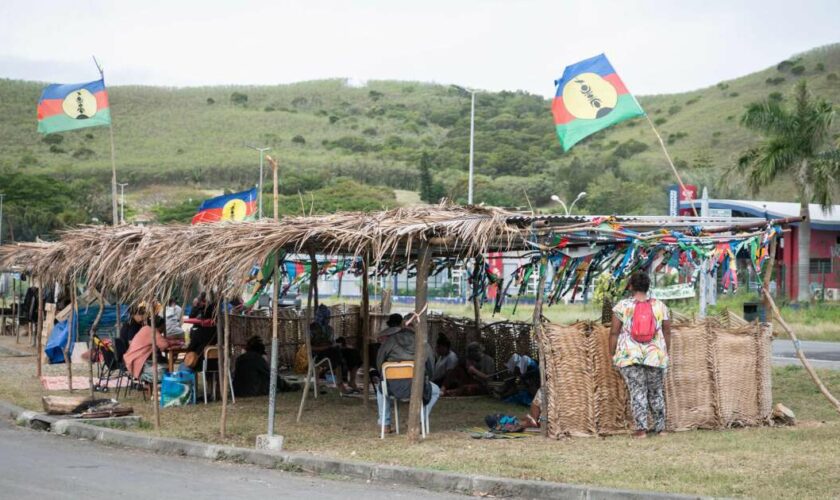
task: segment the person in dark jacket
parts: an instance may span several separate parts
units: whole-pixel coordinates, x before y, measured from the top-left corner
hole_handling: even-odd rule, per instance
[[[129,345],[135,336],[146,323],[146,310],[142,307],[134,307],[131,312],[131,316],[128,322],[123,324],[120,331],[119,338],[124,341],[126,346]]]
[[[409,326],[402,325],[397,327],[389,327],[378,335],[381,338],[385,337],[377,354],[376,366],[380,373],[382,372],[382,365],[387,362],[400,361],[416,361],[415,348],[415,331]],[[425,346],[425,352],[420,354],[420,361],[425,364],[425,381],[423,393],[423,400],[426,405],[427,417],[440,396],[440,388],[428,379],[433,369],[432,349],[427,342]],[[412,380],[407,380],[394,380],[388,382],[388,394],[399,399],[406,399],[410,398]],[[377,390],[377,401],[385,422],[391,433],[391,405],[385,400],[381,391]],[[381,425],[381,419],[377,422]]]
[[[253,335],[247,342],[245,352],[236,359],[233,383],[234,394],[238,397],[264,396],[269,394],[270,384],[270,367],[265,358],[266,350],[262,338]],[[277,381],[277,391],[281,393],[298,389],[285,382],[279,375]]]

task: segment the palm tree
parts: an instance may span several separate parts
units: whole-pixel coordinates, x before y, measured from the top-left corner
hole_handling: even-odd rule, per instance
[[[747,174],[748,183],[754,194],[762,187],[783,176],[791,180],[796,187],[800,204],[800,214],[804,219],[799,226],[798,248],[799,260],[797,265],[798,301],[809,301],[810,234],[809,203],[818,203],[825,210],[829,210],[838,187],[837,177],[840,173],[840,151],[831,145],[831,136],[834,114],[832,104],[821,98],[812,96],[808,90],[806,81],[802,80],[796,85],[793,104],[787,108],[774,99],[750,104],[741,120],[742,125],[763,135],[763,139],[757,146],[746,151],[739,161],[739,165]]]

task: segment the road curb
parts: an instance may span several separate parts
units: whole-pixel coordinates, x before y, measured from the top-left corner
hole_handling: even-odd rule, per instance
[[[92,440],[114,445],[136,448],[164,454],[248,464],[293,472],[302,472],[345,476],[366,481],[400,485],[479,496],[530,498],[582,499],[678,499],[701,498],[696,496],[668,494],[613,489],[549,482],[522,480],[470,475],[363,462],[349,461],[298,453],[268,451],[209,444],[173,438],[162,438],[96,426],[66,419],[56,421],[52,426],[53,433]]]

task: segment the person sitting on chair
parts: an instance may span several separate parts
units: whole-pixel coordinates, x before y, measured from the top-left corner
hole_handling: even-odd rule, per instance
[[[335,340],[341,352],[344,377],[344,382],[348,383],[350,390],[356,392],[360,392],[357,383],[357,376],[359,369],[363,363],[361,356],[357,349],[348,347],[345,337],[340,337]]]
[[[178,338],[183,339],[185,333],[182,327],[183,313],[182,308],[177,303],[176,298],[170,298],[169,302],[165,309],[166,321],[166,332],[167,338]]]
[[[340,347],[334,343],[331,330],[327,330],[325,326],[318,322],[312,322],[309,327],[310,329],[310,343],[312,354],[313,362],[317,364],[320,360],[328,359],[336,379],[335,384],[343,394],[349,394],[354,392],[351,388],[344,383],[343,373],[343,361]]]
[[[456,353],[451,350],[451,343],[445,335],[439,334],[436,344],[434,367],[431,376],[431,380],[436,384],[441,385],[450,371],[454,369],[458,366],[458,357]]]
[[[146,311],[144,307],[135,306],[131,309],[129,321],[123,323],[120,330],[119,337],[127,345],[129,345],[140,330],[145,325]]]
[[[425,381],[423,391],[423,401],[426,406],[426,418],[429,414],[442,393],[438,385],[430,381],[429,376],[433,371],[432,351],[427,342],[425,346],[425,352],[416,357],[415,352],[415,333],[410,324],[398,327],[389,327],[379,335],[384,338],[377,355],[376,364],[377,369],[382,373],[382,365],[387,362],[408,361],[423,362],[425,366]],[[412,381],[411,379],[388,381],[388,394],[399,400],[405,400],[410,398]],[[377,389],[376,394],[378,406],[389,434],[393,432],[391,424],[391,411],[389,402],[385,400],[381,391]],[[382,425],[382,420],[378,420],[378,424]]]
[[[129,372],[134,379],[140,380],[151,383],[153,374],[152,349],[151,343],[153,331],[151,327],[147,325],[142,327],[137,333],[130,345],[128,350],[124,355],[124,362]],[[154,323],[158,334],[155,342],[157,349],[164,350],[171,346],[171,342],[165,338],[164,334],[166,326],[162,317],[156,317]],[[160,381],[166,369],[166,363],[159,358],[158,369],[158,381]]]
[[[233,384],[234,394],[238,397],[264,396],[269,394],[271,374],[269,365],[265,358],[266,350],[262,339],[258,336],[252,336],[246,343],[245,352],[238,357],[235,364],[235,370],[233,378]],[[298,389],[285,382],[278,374],[277,381],[277,392],[285,392]]]

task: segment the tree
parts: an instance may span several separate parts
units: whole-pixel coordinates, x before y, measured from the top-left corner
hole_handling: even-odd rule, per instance
[[[809,301],[810,234],[809,203],[819,203],[824,210],[829,208],[838,185],[836,180],[840,172],[840,150],[832,148],[831,139],[834,111],[831,103],[810,94],[806,81],[802,80],[796,86],[792,106],[784,106],[780,101],[770,100],[750,104],[741,120],[742,125],[763,135],[763,139],[757,146],[746,151],[739,160],[739,165],[747,174],[748,184],[755,194],[764,186],[783,176],[791,178],[797,190],[800,204],[800,215],[804,217],[799,227],[798,248],[799,260],[797,264],[798,288],[797,301]]]
[[[430,156],[427,152],[423,152],[421,156],[419,169],[420,175],[420,196],[421,200],[430,203],[438,203],[444,195],[444,189],[441,183],[435,183],[430,169],[432,161]]]

